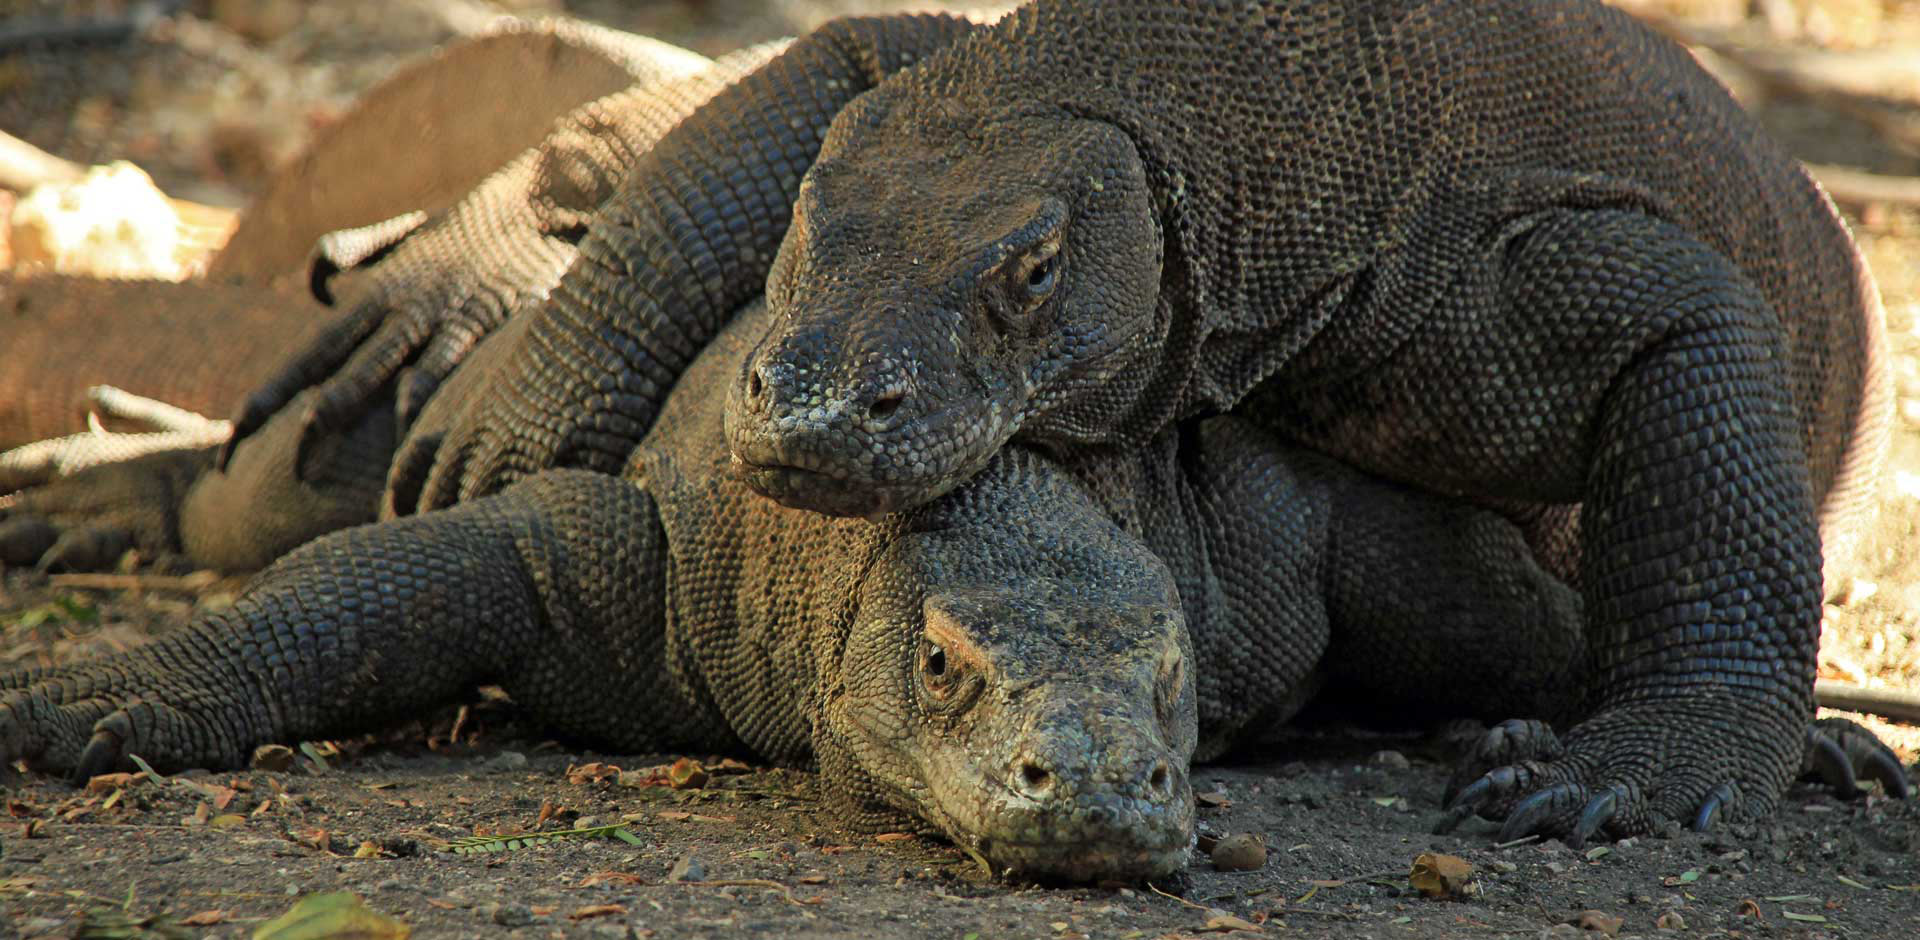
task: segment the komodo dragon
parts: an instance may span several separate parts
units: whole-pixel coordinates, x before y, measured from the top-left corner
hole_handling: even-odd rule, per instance
[[[1661,820],[1769,814],[1791,774],[1811,703],[1825,533],[1834,560],[1870,494],[1888,432],[1881,316],[1870,279],[1820,190],[1676,44],[1589,0],[1099,3],[1040,0],[959,41],[932,21],[900,22],[885,51],[915,64],[864,95],[822,93],[850,56],[802,56],[848,43],[849,27],[831,28],[713,100],[730,123],[664,139],[646,159],[665,171],[611,201],[589,229],[580,255],[482,397],[453,402],[432,434],[413,429],[388,486],[393,509],[447,505],[551,465],[617,470],[682,364],[740,301],[764,289],[778,324],[736,382],[729,411],[732,449],[754,487],[794,505],[861,514],[914,505],[962,481],[1010,439],[1068,459],[1149,440],[1175,420],[1232,409],[1314,449],[1385,477],[1501,507],[1524,525],[1543,562],[1579,585],[1587,600],[1592,702],[1565,740],[1504,736],[1512,760],[1463,791],[1458,807],[1506,819],[1505,836],[1644,833]],[[324,388],[350,401],[368,377],[349,370]]]
[[[205,453],[175,453],[111,467],[18,497],[10,512],[5,501],[17,476],[0,464],[0,562],[86,569],[111,565],[129,545],[153,556],[180,555],[201,567],[254,571],[318,534],[375,518],[395,439],[394,419],[406,419],[465,350],[520,305],[545,295],[573,259],[583,221],[613,190],[629,164],[709,97],[776,54],[784,44],[771,43],[730,54],[691,75],[653,40],[568,23],[547,23],[458,48],[388,83],[370,107],[353,111],[292,173],[340,177],[344,162],[375,147],[396,103],[412,102],[477,67],[556,44],[578,46],[628,70],[631,86],[579,106],[554,122],[547,137],[491,174],[449,208],[330,234],[301,268],[316,295],[346,312],[315,335],[300,314],[321,309],[305,298],[280,296],[259,285],[284,281],[289,255],[280,243],[309,228],[318,214],[295,179],[276,182],[211,267],[226,284],[88,284],[65,278],[5,285],[12,364],[0,379],[0,389],[22,415],[0,408],[0,433],[20,426],[6,446],[54,433],[51,415],[67,427],[81,388],[102,378],[195,410],[211,407],[209,389],[235,398],[269,377],[259,365],[286,358],[274,348],[333,348],[362,339],[387,314],[394,318],[374,340],[416,335],[403,318],[433,316],[441,328],[430,351],[373,394],[383,407],[361,410],[315,441],[278,430],[235,452]],[[205,357],[183,366],[176,346],[124,340],[105,358],[80,351],[104,330],[122,338],[148,333],[127,324],[180,319],[180,346],[205,350]],[[333,210],[367,212],[371,203],[396,210],[431,189],[435,175],[400,171],[371,195],[355,194]],[[317,392],[293,400],[303,414],[327,414],[327,400]],[[246,317],[223,330],[218,325],[225,314]],[[88,316],[99,319],[99,329],[76,329]]]
[[[336,532],[298,550],[258,577],[233,605],[143,649],[108,659],[0,676],[0,765],[22,757],[86,777],[138,753],[158,767],[240,764],[256,744],[359,729],[414,713],[483,681],[496,681],[560,732],[618,749],[723,749],[818,766],[832,810],[854,826],[934,828],[1001,873],[1079,881],[1157,877],[1183,865],[1193,834],[1187,763],[1282,720],[1303,702],[1330,632],[1359,653],[1341,675],[1350,692],[1396,695],[1412,682],[1483,710],[1503,694],[1538,699],[1579,686],[1525,681],[1566,676],[1581,638],[1576,597],[1535,565],[1517,529],[1496,514],[1370,480],[1312,454],[1288,452],[1231,417],[1161,436],[1125,501],[1155,550],[1109,521],[1092,494],[1037,454],[1010,449],[972,484],[923,509],[873,522],[784,509],[749,492],[729,469],[717,387],[767,325],[758,305],[698,359],[623,479],[591,472],[552,470],[451,510]],[[1512,653],[1469,682],[1439,649],[1468,643]],[[1883,750],[1860,766],[1893,784],[1902,774]],[[1528,624],[1529,648],[1488,624]],[[1421,519],[1428,544],[1405,538],[1406,518]]]
[[[958,372],[1027,398],[910,500],[939,492],[1014,432],[1070,457],[1143,439],[1167,418],[1228,406],[1258,386],[1254,416],[1359,465],[1503,505],[1530,524],[1538,550],[1590,594],[1591,718],[1574,728],[1563,757],[1549,738],[1508,738],[1514,762],[1467,788],[1461,807],[1507,817],[1507,832],[1642,831],[1659,817],[1769,812],[1792,769],[1808,709],[1819,568],[1807,468],[1832,520],[1857,503],[1884,437],[1871,286],[1818,192],[1673,47],[1590,5],[1250,5],[1271,24],[1203,18],[1193,6],[1102,6],[1094,23],[1070,5],[1043,2],[897,79],[840,116],[769,289],[773,302],[797,320],[743,376],[745,423],[810,354],[840,387],[774,422],[781,432],[830,443],[842,418],[900,431],[877,452],[915,454],[936,372],[901,373],[964,350],[975,334],[1012,365]],[[938,51],[959,28],[924,19],[888,31],[862,22],[824,31],[714,100],[724,127],[693,120],[640,161],[662,172],[626,186],[588,230],[580,259],[527,328],[498,385],[395,467],[399,481],[431,464],[423,506],[483,493],[543,465],[617,468],[677,370],[772,261],[809,139],[874,72]],[[1276,100],[1287,82],[1243,80],[1262,93],[1227,98],[1246,123],[1300,121],[1270,164],[1231,160],[1234,122],[1184,119],[1181,78],[1256,65],[1325,95]],[[401,348],[374,343],[324,390],[337,414],[436,334],[416,317]],[[1670,160],[1652,127],[1684,126],[1750,161]],[[1207,69],[1171,67],[1209,43],[1148,42],[1152,67],[1138,67],[1143,41],[1184,35],[1302,54],[1207,56]],[[914,299],[889,244],[957,251]],[[944,309],[954,311],[946,351],[883,344]],[[1582,355],[1533,395],[1525,371],[1563,340]],[[1031,265],[1038,318],[1019,328],[1009,260]],[[1036,166],[1073,196],[1006,209]],[[902,211],[867,215],[824,195],[860,189],[856,177]],[[1471,88],[1420,77],[1475,55],[1488,62]],[[757,480],[803,480],[830,501],[830,477],[775,465]],[[858,279],[832,268],[834,243],[870,250]],[[303,383],[295,369],[249,409],[256,420]],[[1027,253],[978,227],[1011,211]],[[1764,234],[1773,225],[1810,232],[1788,260]],[[1018,169],[971,201],[945,183],[978,186],[998,162]],[[1576,100],[1607,119],[1554,129]],[[1550,106],[1517,76],[1550,80],[1567,95]],[[872,171],[889,153],[919,161],[906,176]],[[997,156],[967,153],[975,132],[1011,146]],[[1651,559],[1670,555],[1679,583],[1660,585]],[[950,216],[911,210],[940,190]],[[1369,160],[1366,173],[1314,173],[1352,159]],[[911,232],[915,241],[862,242],[858,235]],[[1532,321],[1500,319],[1506,305],[1531,307]],[[1752,207],[1725,205],[1732,191],[1753,192]],[[997,80],[1008,94],[958,94]],[[863,279],[874,298],[836,291]],[[1504,39],[1528,53],[1501,59]],[[814,330],[840,315],[845,332]]]

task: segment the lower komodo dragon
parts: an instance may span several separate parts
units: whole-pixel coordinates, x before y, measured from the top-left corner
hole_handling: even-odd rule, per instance
[[[1480,711],[1526,699],[1544,710],[1577,698],[1581,630],[1573,592],[1536,566],[1516,527],[1493,513],[1370,480],[1225,417],[1163,436],[1135,460],[1124,512],[1147,536],[1144,544],[1108,519],[1097,496],[1038,454],[1011,448],[973,482],[920,509],[879,520],[840,519],[781,507],[748,491],[729,469],[716,387],[767,324],[758,304],[704,352],[621,478],[578,470],[551,470],[445,512],[348,529],[307,544],[264,572],[234,604],[148,646],[104,660],[0,675],[0,765],[21,758],[88,776],[137,753],[158,767],[240,765],[257,744],[361,730],[415,713],[482,682],[495,682],[560,732],[607,748],[740,750],[819,767],[831,808],[855,826],[933,828],[1000,873],[1078,881],[1158,877],[1183,866],[1194,833],[1187,763],[1272,728],[1306,700],[1317,667],[1348,692],[1386,702],[1416,694],[1428,709]],[[1896,761],[1844,722],[1810,752],[1851,791],[1852,757],[1891,787],[1904,781]],[[1481,674],[1463,677],[1455,660],[1462,648],[1483,650]]]
[[[735,449],[755,456],[757,420],[770,422],[755,482],[796,502],[837,509],[834,493],[886,493],[877,509],[943,492],[1013,435],[1075,461],[1150,439],[1164,420],[1248,400],[1252,416],[1361,466],[1505,507],[1528,526],[1538,552],[1589,595],[1586,714],[1561,758],[1538,736],[1468,791],[1461,808],[1508,815],[1508,831],[1639,832],[1657,817],[1767,812],[1795,766],[1808,707],[1819,568],[1812,496],[1842,518],[1876,465],[1884,430],[1872,290],[1824,200],[1675,49],[1588,4],[1388,4],[1114,5],[1116,19],[1078,25],[1071,4],[1040,4],[857,100],[863,85],[939,49],[966,30],[948,20],[864,21],[827,29],[715,99],[713,121],[690,121],[651,151],[585,234],[582,257],[496,365],[503,381],[447,407],[463,409],[396,467],[398,505],[431,461],[423,506],[479,495],[544,465],[618,469],[678,371],[781,252],[768,295],[784,318],[746,370],[732,408]],[[1235,122],[1186,122],[1180,83],[1166,80],[1182,52],[1150,46],[1157,33],[1222,38],[1223,23],[1244,40],[1311,55],[1207,57],[1217,67],[1280,68],[1289,80],[1322,82],[1308,109],[1254,95],[1223,98],[1285,145],[1233,166]],[[1566,103],[1511,104],[1496,77],[1469,88],[1374,68],[1494,54],[1508,40],[1530,50],[1502,67],[1586,76],[1585,94],[1632,131],[1547,134]],[[313,413],[338,420],[370,373],[382,381],[434,332],[403,317],[404,344],[365,347]],[[372,328],[364,317],[322,368],[291,369],[241,416],[246,429]],[[1677,163],[1647,128],[1692,127],[1726,159]],[[1747,172],[1745,215],[1719,203],[1728,186],[1663,185]],[[938,427],[977,404],[993,433],[958,442]],[[1611,371],[1528,386],[1530,370],[1577,366]],[[802,194],[798,175],[833,115],[825,159]],[[832,197],[836,185],[898,206],[877,214]],[[1154,68],[1098,71],[1145,41]],[[1770,225],[1813,231],[1784,259]],[[916,483],[916,454],[955,458]],[[1345,159],[1376,160],[1364,173],[1315,174]],[[1661,762],[1643,759],[1653,737],[1678,737]],[[833,480],[905,472],[870,490]],[[908,277],[909,245],[938,263]],[[835,251],[871,243],[895,246],[850,260]],[[966,141],[983,136],[1004,146],[969,156]],[[837,452],[848,432],[882,437]]]

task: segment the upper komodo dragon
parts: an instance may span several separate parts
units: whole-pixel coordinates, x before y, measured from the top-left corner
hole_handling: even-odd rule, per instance
[[[107,659],[0,676],[0,766],[19,758],[89,776],[138,753],[157,767],[240,765],[256,744],[363,730],[493,680],[560,731],[613,749],[748,749],[777,761],[817,763],[831,808],[856,826],[934,828],[1001,873],[1081,881],[1156,877],[1183,866],[1194,834],[1187,762],[1268,730],[1306,700],[1316,666],[1357,696],[1419,696],[1429,709],[1476,708],[1516,696],[1546,707],[1578,693],[1578,599],[1534,564],[1517,528],[1493,513],[1370,480],[1314,454],[1291,451],[1229,417],[1163,435],[1134,461],[1127,511],[1149,536],[1144,544],[1113,524],[1072,477],[1036,454],[1012,448],[971,484],[926,507],[874,522],[789,510],[749,492],[729,469],[715,387],[767,325],[759,305],[697,360],[625,476],[552,470],[447,511],[344,530],[307,544],[264,572],[234,604],[148,646]],[[1851,793],[1855,767],[1897,787],[1903,773],[1885,749],[1843,722],[1809,740],[1811,761]],[[1463,649],[1484,651],[1482,675],[1463,678],[1452,659]]]
[[[1790,777],[1811,706],[1823,556],[1844,560],[1847,525],[1867,506],[1888,433],[1881,312],[1869,277],[1819,188],[1679,46],[1591,0],[1098,3],[1040,0],[956,42],[950,23],[904,20],[891,32],[829,26],[714,100],[732,120],[664,139],[645,160],[661,171],[603,207],[568,271],[480,395],[434,399],[435,428],[412,430],[388,484],[392,509],[449,505],[550,465],[617,470],[679,369],[741,301],[764,290],[777,324],[735,382],[727,415],[731,448],[752,486],[796,506],[863,514],[917,504],[962,481],[1010,439],[1074,461],[1105,448],[1138,446],[1178,419],[1233,410],[1311,448],[1392,479],[1501,507],[1525,527],[1544,564],[1579,586],[1587,601],[1592,702],[1564,741],[1506,738],[1513,760],[1464,790],[1456,809],[1506,818],[1506,834],[1644,833],[1661,820],[1769,814]],[[322,386],[330,400],[351,401],[378,374],[349,369]],[[883,61],[915,63],[865,95],[849,75]],[[242,426],[299,386],[270,385]]]
[[[948,488],[1012,434],[1073,458],[1146,438],[1168,419],[1251,400],[1250,415],[1367,468],[1508,507],[1527,523],[1543,559],[1583,586],[1590,602],[1591,712],[1557,762],[1518,762],[1554,744],[1535,738],[1469,791],[1460,808],[1508,815],[1508,831],[1639,832],[1659,814],[1707,820],[1719,809],[1766,813],[1792,770],[1808,709],[1819,568],[1812,496],[1836,535],[1876,467],[1885,429],[1873,293],[1829,205],[1678,50],[1612,13],[1581,4],[1104,5],[1094,23],[1066,4],[1033,7],[864,98],[835,124],[768,291],[790,320],[745,371],[733,411],[736,449],[764,457],[757,482],[795,501],[835,509],[836,492],[909,503]],[[960,32],[950,21],[913,20],[891,30],[846,23],[810,38],[714,101],[726,121],[667,136],[587,231],[579,261],[522,330],[485,395],[445,398],[453,416],[396,465],[390,499],[428,505],[486,492],[543,465],[616,469],[683,363],[769,267],[815,136],[869,76],[939,49]],[[346,414],[434,332],[412,317],[402,349],[375,342],[322,390],[323,416]],[[1275,70],[1221,100],[1238,121],[1190,120],[1193,77],[1235,68]],[[339,362],[288,372],[242,414],[243,428]],[[972,406],[994,430],[959,445],[927,430]],[[894,473],[887,487],[840,486],[802,463],[858,479]],[[1277,145],[1256,155],[1232,143],[1263,126]],[[1229,55],[1181,36],[1267,47]],[[1678,736],[1665,761],[1642,760],[1655,737]],[[1678,139],[1711,142],[1708,158],[1672,152]]]

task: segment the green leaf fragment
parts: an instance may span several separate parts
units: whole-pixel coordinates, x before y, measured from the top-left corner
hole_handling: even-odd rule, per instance
[[[615,838],[632,845],[645,845],[644,841],[620,823],[602,826],[552,831],[543,833],[494,836],[468,836],[450,840],[448,850],[456,854],[470,854],[490,852],[515,851],[526,847],[542,845],[564,839],[597,838]]]
[[[411,934],[411,927],[405,923],[367,908],[358,897],[350,892],[334,892],[303,897],[286,913],[255,928],[251,940],[404,940]]]
[[[1827,918],[1821,915],[1813,914],[1803,914],[1790,911],[1784,911],[1783,916],[1788,919],[1801,922],[1818,923],[1824,923],[1829,922]]]

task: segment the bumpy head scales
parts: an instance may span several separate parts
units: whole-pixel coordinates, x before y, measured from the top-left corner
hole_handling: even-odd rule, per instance
[[[1157,877],[1182,867],[1193,836],[1193,804],[1187,769],[1195,746],[1196,708],[1189,638],[1165,565],[1099,515],[1072,486],[1007,465],[1039,463],[1017,452],[986,471],[983,489],[1015,488],[1018,499],[975,499],[971,487],[948,496],[883,553],[865,579],[858,614],[839,653],[840,692],[825,709],[826,750],[846,754],[876,801],[929,823],[1002,874],[1045,881],[1131,880]]]
[[[843,515],[873,515],[922,504],[968,478],[1023,427],[1044,426],[1049,438],[1074,439],[1077,409],[1125,407],[1124,353],[1147,348],[1158,295],[1160,252],[1144,171],[1129,139],[1116,128],[1039,105],[1004,102],[973,106],[908,88],[872,92],[841,114],[800,190],[793,222],[767,283],[773,328],[745,363],[728,395],[726,430],[736,465],[751,487],[790,506]]]

